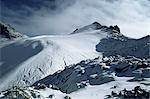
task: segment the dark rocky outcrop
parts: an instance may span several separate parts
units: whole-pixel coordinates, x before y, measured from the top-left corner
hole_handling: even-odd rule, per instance
[[[105,30],[109,30],[113,32],[114,33],[120,33],[120,28],[116,25],[114,26],[110,26]]]
[[[118,99],[150,99],[150,91],[148,91],[144,89],[143,89],[139,86],[135,86],[132,90],[128,90],[125,88],[124,90],[120,91],[117,93],[113,91],[112,90],[111,95],[107,95],[107,98],[104,99],[113,99],[111,98],[115,99],[113,98]]]
[[[131,39],[124,36],[118,36],[116,37],[111,37],[102,39],[99,44],[96,45],[96,51],[101,52],[103,52],[104,56],[109,56],[120,55],[125,57],[128,56],[134,56],[138,58],[150,58],[149,51],[150,53],[149,47],[150,49],[150,36],[147,36],[140,39]]]
[[[101,28],[102,25],[101,24],[97,22],[96,22],[91,23],[96,26],[96,29],[101,29],[102,27]]]
[[[52,75],[50,75],[40,80],[33,84],[33,86],[37,89],[39,89],[41,83],[53,89],[52,87],[55,86],[61,91],[68,94],[72,92],[76,91],[87,86],[88,84],[93,85],[99,85],[110,82],[115,80],[111,74],[111,71],[110,71],[106,68],[99,64],[98,64],[91,60],[87,61],[81,61],[80,63],[67,67],[62,71],[57,73],[57,72]]]
[[[22,34],[18,32],[12,27],[9,25],[3,24],[5,23],[0,22],[0,37],[8,39],[12,39],[21,38],[25,36],[25,35]]]

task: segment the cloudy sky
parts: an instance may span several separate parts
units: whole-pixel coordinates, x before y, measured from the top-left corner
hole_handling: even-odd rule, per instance
[[[0,18],[2,22],[8,23],[15,27],[18,31],[22,32],[27,35],[32,36],[47,34],[66,34],[70,33],[75,30],[75,29],[89,24],[95,22],[93,21],[97,21],[102,24],[107,25],[117,25],[121,28],[121,32],[125,35],[130,37],[139,38],[144,36],[150,34],[150,0],[1,0],[0,5],[1,3],[1,14]]]

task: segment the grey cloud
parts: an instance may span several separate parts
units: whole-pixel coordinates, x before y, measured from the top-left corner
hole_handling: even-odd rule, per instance
[[[5,16],[5,21],[6,21],[14,25],[18,30],[26,33],[31,36],[47,34],[67,34],[71,32],[75,29],[91,23],[95,21],[97,21],[101,23],[102,24],[109,25],[113,25],[117,24],[121,29],[121,30],[124,34],[131,37],[138,38],[147,35],[150,31],[150,19],[150,14],[147,12],[150,12],[150,1],[148,0],[60,0],[53,0],[56,2],[51,3],[47,0],[47,1],[42,3],[42,5],[39,9],[35,9],[31,7],[27,6],[23,6],[25,10],[21,10],[20,12],[16,12],[16,13],[10,9],[6,9],[11,13],[10,16]],[[11,19],[11,14],[15,16]],[[32,14],[27,14],[25,13],[29,12]],[[25,16],[22,15],[27,15]]]

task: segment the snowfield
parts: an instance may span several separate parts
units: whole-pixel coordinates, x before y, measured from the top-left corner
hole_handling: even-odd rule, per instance
[[[35,81],[39,80],[47,75],[55,73],[56,71],[64,69],[65,66],[76,63],[80,62],[82,60],[95,58],[101,54],[97,52],[95,46],[102,38],[105,38],[109,35],[105,32],[100,30],[94,30],[91,32],[75,33],[75,34],[60,36],[41,36],[29,38],[21,39],[9,44],[6,44],[6,47],[2,42],[1,49],[1,57],[2,55],[0,62],[1,63],[0,88],[1,91],[15,85],[22,85],[20,86],[26,85],[30,85],[34,83]]]

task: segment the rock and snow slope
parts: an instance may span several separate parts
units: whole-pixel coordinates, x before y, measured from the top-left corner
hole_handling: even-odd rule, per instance
[[[0,44],[1,53],[0,66],[0,91],[10,88],[13,86],[29,86],[33,84],[38,87],[38,83],[43,83],[49,87],[50,84],[54,85],[59,90],[66,93],[70,93],[75,91],[88,85],[87,89],[92,85],[97,85],[102,86],[99,88],[103,87],[108,84],[102,84],[108,82],[112,83],[115,82],[121,82],[120,78],[116,78],[120,76],[131,77],[136,77],[129,81],[138,81],[142,79],[134,76],[143,74],[145,79],[150,77],[146,73],[150,73],[149,68],[149,47],[150,45],[149,40],[149,36],[136,40],[123,36],[120,32],[119,26],[109,26],[111,27],[103,26],[95,21],[93,24],[84,27],[76,30],[69,35],[57,36],[58,35],[52,36],[49,35],[18,39],[12,42],[7,44],[3,43]],[[100,58],[89,61],[83,61],[81,60],[92,59],[96,57]],[[107,58],[108,57],[110,57],[120,55],[124,57]],[[130,57],[128,60],[128,56],[134,56],[139,58]],[[137,63],[142,64],[141,68],[141,64],[138,68]],[[71,66],[72,67],[64,68],[67,66]],[[126,83],[125,79],[122,84]],[[130,60],[134,62],[135,61],[134,65]],[[146,65],[143,65],[145,62],[146,60]],[[106,60],[106,63],[102,62]],[[70,65],[74,63],[76,65]],[[112,86],[116,84],[110,84]],[[115,72],[116,76],[113,75]],[[64,71],[57,71],[62,70]],[[63,77],[64,79],[60,78]],[[105,55],[106,59],[104,57]]]
[[[150,85],[149,87],[150,81],[150,70],[149,68],[150,64],[150,60],[146,59],[141,59],[133,57],[132,57],[111,56],[111,57],[96,58],[95,59],[82,61],[81,62],[77,64],[71,65],[67,67],[62,71],[57,72],[52,75],[50,75],[34,84],[34,87],[23,87],[25,88],[15,87],[8,90],[10,91],[5,91],[0,94],[0,97],[12,97],[12,94],[15,95],[17,94],[13,92],[13,90],[18,92],[22,96],[26,95],[32,99],[70,99],[69,96],[72,99],[114,99],[114,97],[118,97],[119,96],[114,93],[117,93],[123,98],[116,98],[119,99],[128,99],[129,97],[133,99],[145,99],[149,99],[149,96],[144,94],[146,93],[150,95]],[[140,92],[142,91],[145,93],[139,93],[139,95],[143,96],[148,98],[140,98],[136,95],[134,96],[133,90],[131,94],[130,92],[132,91],[126,91],[126,93],[122,92],[122,94],[119,94],[120,90],[130,90],[135,88],[133,87],[137,87],[140,86],[145,90],[139,90]]]
[[[96,50],[99,52],[103,52],[105,56],[109,56],[120,55],[125,57],[130,56],[134,56],[138,58],[150,58],[150,37],[149,35],[142,38],[138,39],[131,39],[130,37],[130,39],[126,37],[123,36],[119,37],[116,38],[116,37],[102,39],[100,43],[96,45]]]
[[[95,49],[96,49],[95,46],[100,40],[109,36],[110,36],[109,32],[107,31],[103,31],[100,29],[92,29],[94,30],[89,32],[75,33],[70,35],[58,36],[40,36],[36,37],[19,39],[12,43],[4,45],[5,44],[1,44],[1,58],[0,62],[1,66],[0,65],[1,70],[0,81],[0,90],[3,90],[15,85],[22,85],[20,86],[26,85],[30,85],[34,83],[36,81],[50,74],[52,74],[59,70],[65,69],[63,68],[67,65],[68,65],[80,62],[81,60],[94,58],[100,55],[102,53],[98,53]],[[95,23],[91,25],[95,26]]]
[[[129,82],[134,82],[139,81],[137,82],[143,81],[147,78],[150,78],[150,60],[146,59],[141,59],[133,57],[126,57],[116,56],[112,56],[110,57],[96,58],[92,60],[88,60],[82,61],[80,63],[72,65],[68,67],[67,67],[62,71],[57,72],[52,75],[50,75],[41,80],[36,82],[33,86],[37,87],[37,88],[41,87],[42,84],[46,85],[47,87],[51,87],[55,86],[58,89],[64,93],[70,93],[76,91],[89,85],[100,85],[117,80],[116,77],[134,77],[134,78],[129,80]]]

